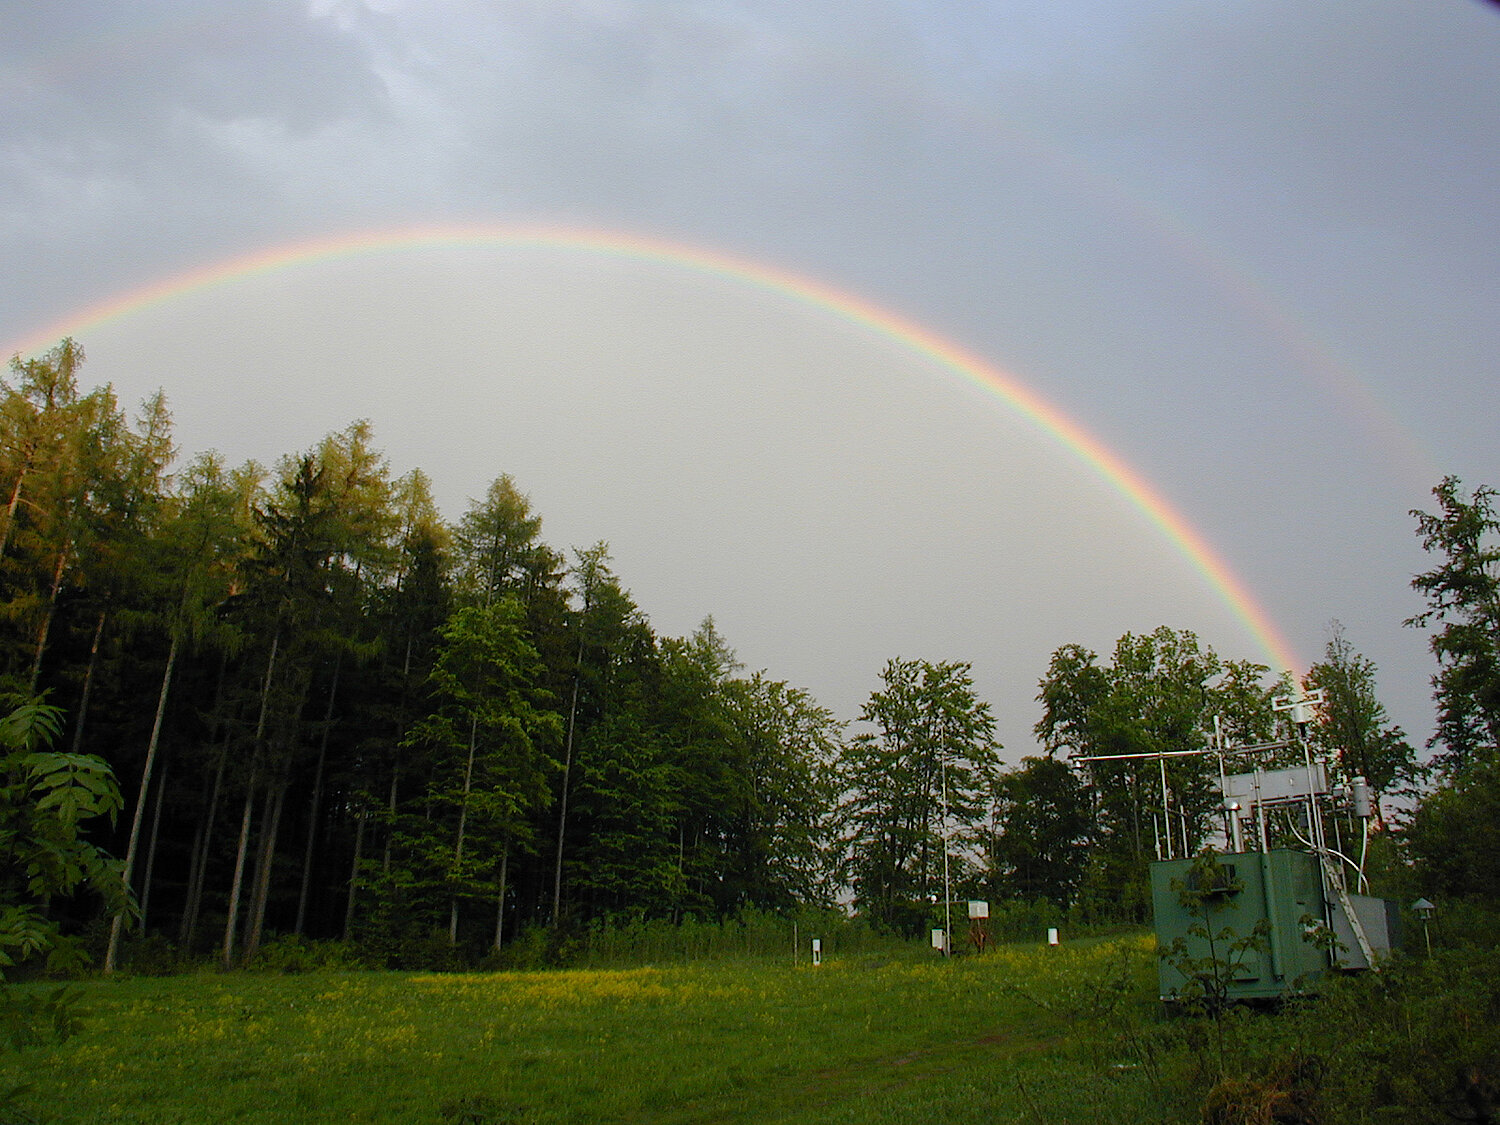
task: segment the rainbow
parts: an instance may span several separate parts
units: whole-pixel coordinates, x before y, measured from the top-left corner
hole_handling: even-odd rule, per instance
[[[1003,369],[895,313],[822,282],[730,254],[651,237],[565,226],[489,224],[414,227],[343,235],[285,245],[213,263],[125,293],[70,316],[15,348],[20,354],[36,353],[66,335],[86,335],[87,330],[197,291],[315,261],[408,249],[484,246],[551,249],[647,261],[725,279],[813,307],[889,339],[936,363],[1005,404],[1077,457],[1142,514],[1198,572],[1259,643],[1274,673],[1303,667],[1274,623],[1223,559],[1147,481],[1082,426]]]

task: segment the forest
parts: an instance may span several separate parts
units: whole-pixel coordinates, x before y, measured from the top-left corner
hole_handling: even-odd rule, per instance
[[[503,473],[455,520],[442,515],[419,468],[397,476],[361,421],[271,465],[228,465],[212,452],[179,462],[164,395],[128,414],[107,384],[83,388],[83,347],[69,338],[37,358],[14,357],[0,393],[0,673],[10,715],[0,726],[0,958],[92,954],[109,972],[146,947],[240,966],[278,936],[349,943],[368,964],[409,968],[475,964],[529,934],[559,950],[587,927],[639,920],[718,920],[839,908],[882,930],[920,934],[947,900],[1040,904],[1081,924],[1143,921],[1149,908],[1144,871],[1168,838],[1189,853],[1214,837],[1218,809],[1204,759],[1178,759],[1162,772],[1124,760],[1076,769],[1079,758],[1306,738],[1346,777],[1364,776],[1382,800],[1378,823],[1387,880],[1435,895],[1500,897],[1486,854],[1500,807],[1500,566],[1493,491],[1447,479],[1435,489],[1436,513],[1412,513],[1435,568],[1412,581],[1430,607],[1410,625],[1431,630],[1438,732],[1420,754],[1377,700],[1376,668],[1334,624],[1324,656],[1296,685],[1256,663],[1222,657],[1183,628],[1125,635],[1107,656],[1063,644],[1039,676],[1038,754],[1004,767],[992,717],[963,662],[891,657],[862,712],[846,722],[767,670],[747,672],[709,618],[689,637],[660,636],[613,567],[607,543],[563,551],[544,541],[541,514]],[[1324,701],[1310,725],[1291,724],[1281,700],[1314,689]]]

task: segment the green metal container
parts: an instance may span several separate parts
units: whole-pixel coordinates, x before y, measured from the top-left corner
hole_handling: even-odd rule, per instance
[[[1292,993],[1331,968],[1329,954],[1312,942],[1310,920],[1330,925],[1318,860],[1314,855],[1285,848],[1270,851],[1228,854],[1217,857],[1226,875],[1218,887],[1199,888],[1199,907],[1184,905],[1180,892],[1194,877],[1192,858],[1152,863],[1151,882],[1155,928],[1159,948],[1164,951],[1180,938],[1185,940],[1188,955],[1196,959],[1213,957],[1222,964],[1230,1000],[1270,999]],[[1160,998],[1171,1001],[1179,997],[1187,978],[1165,958],[1159,962]],[[1227,946],[1238,938],[1250,936],[1261,919],[1268,923],[1268,935],[1259,947],[1232,953]],[[1188,933],[1196,925],[1216,936],[1213,950],[1202,936]],[[1231,934],[1222,940],[1217,937],[1227,928]]]

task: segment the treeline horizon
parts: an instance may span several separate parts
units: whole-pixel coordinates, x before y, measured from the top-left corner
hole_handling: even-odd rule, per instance
[[[201,454],[177,467],[166,400],[159,393],[128,419],[109,386],[80,389],[81,347],[67,339],[39,358],[13,358],[0,409],[0,685],[16,701],[43,696],[66,713],[56,750],[98,756],[112,767],[124,796],[122,815],[90,836],[121,861],[140,912],[112,934],[106,968],[121,938],[143,932],[235,965],[277,933],[355,942],[373,962],[416,966],[442,945],[477,958],[533,928],[567,929],[605,920],[711,920],[850,904],[874,925],[917,934],[938,901],[966,897],[1045,903],[1090,920],[1143,920],[1145,868],[1166,829],[1194,848],[1214,833],[1215,812],[1202,769],[1174,761],[1164,823],[1151,826],[1159,779],[1129,766],[1083,777],[1059,758],[1198,744],[1218,721],[1234,738],[1264,738],[1277,728],[1276,692],[1313,685],[1338,698],[1310,738],[1383,793],[1413,781],[1416,756],[1373,698],[1374,669],[1338,634],[1302,686],[1268,681],[1265,665],[1222,659],[1186,629],[1123,636],[1108,663],[1076,644],[1060,647],[1040,679],[1039,755],[1003,770],[988,704],[976,697],[967,663],[891,659],[858,717],[859,734],[798,687],[742,668],[709,616],[691,637],[659,636],[614,571],[604,542],[562,553],[542,539],[542,517],[504,473],[455,521],[443,518],[420,468],[397,477],[360,421],[269,467]],[[96,899],[79,895],[52,906],[65,929],[108,926]],[[1357,712],[1361,728],[1351,734],[1335,722]]]

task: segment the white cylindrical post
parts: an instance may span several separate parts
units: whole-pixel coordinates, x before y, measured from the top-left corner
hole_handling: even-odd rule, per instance
[[[1060,944],[1059,937],[1059,930],[1055,926],[1047,929],[1047,944],[1050,946],[1057,946]]]
[[[811,943],[812,957],[812,963],[814,967],[820,966],[822,951],[820,939],[814,938]]]

